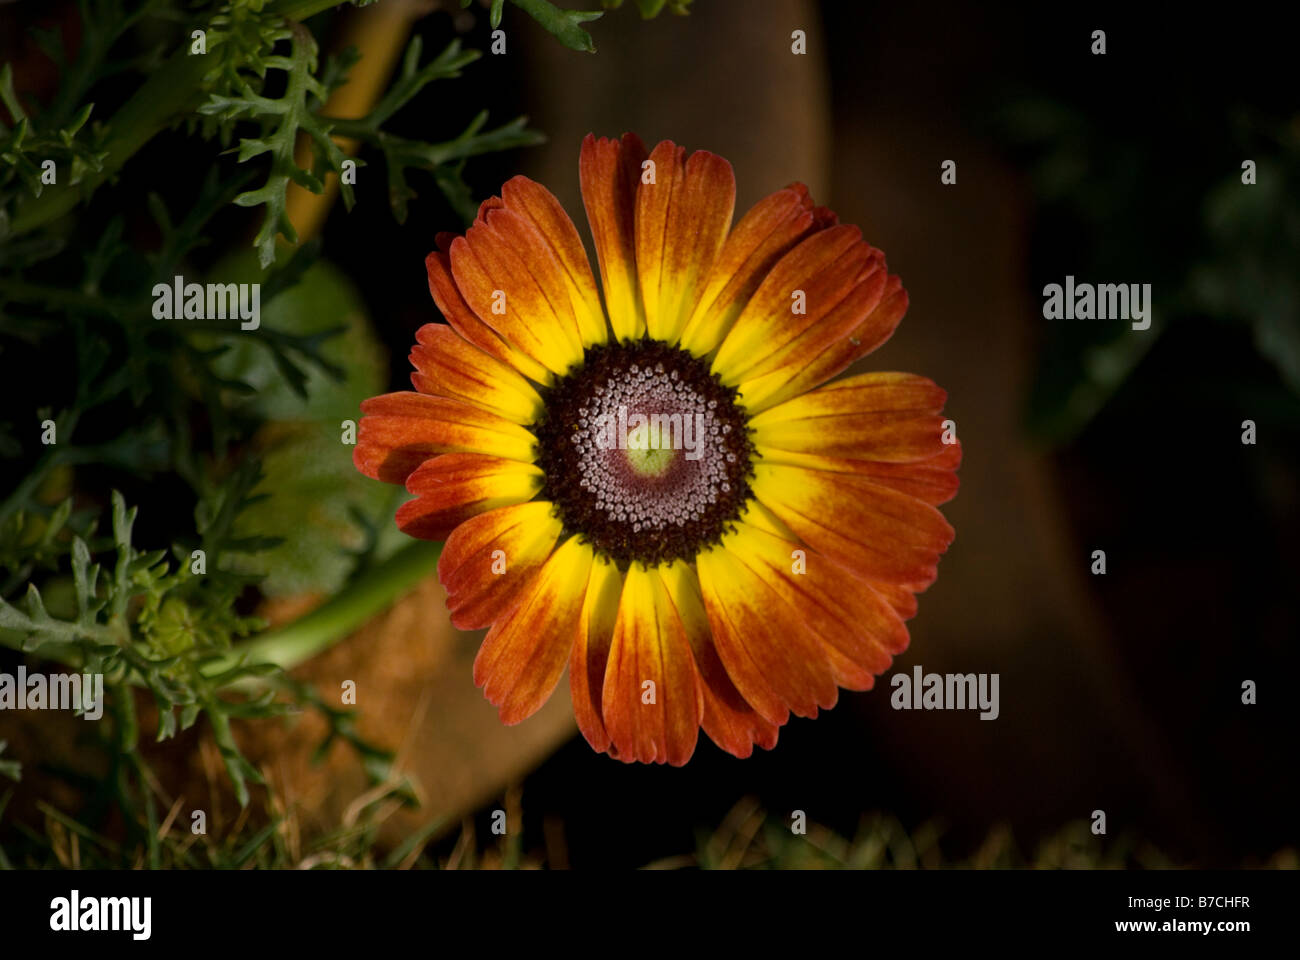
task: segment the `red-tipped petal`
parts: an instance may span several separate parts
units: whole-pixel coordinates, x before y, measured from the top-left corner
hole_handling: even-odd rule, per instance
[[[799,344],[784,366],[740,383],[741,400],[753,415],[782,401],[809,391],[845,370],[849,365],[877,348],[890,337],[905,313],[908,305],[908,296],[898,277],[890,275],[887,279],[876,304],[855,328],[846,332],[836,328],[814,333],[828,332],[831,336],[821,337]]]
[[[395,517],[399,528],[410,536],[431,540],[445,540],[457,526],[472,517],[490,510],[530,500],[542,488],[542,471],[534,465],[480,454],[445,454],[425,461],[407,480],[407,490],[418,498],[400,506]]]
[[[608,317],[616,338],[622,340],[639,338],[645,331],[645,318],[637,276],[634,227],[637,189],[647,154],[644,144],[634,134],[626,134],[620,141],[588,135],[583,141],[579,163],[581,190],[597,253]]]
[[[533,422],[541,412],[541,398],[529,382],[513,368],[487,354],[464,339],[450,327],[442,324],[427,324],[417,332],[417,345],[413,348],[409,358],[416,371],[410,376],[416,390],[423,393],[463,400],[523,425]]]
[[[492,625],[475,660],[474,677],[489,701],[499,707],[502,723],[515,724],[532,715],[549,698],[562,675],[582,623],[581,617],[586,585],[592,561],[592,550],[572,537],[552,553],[540,570],[521,591],[517,607]]]
[[[592,565],[586,591],[582,618],[570,659],[570,687],[576,721],[583,735],[595,751],[604,752],[609,749],[610,740],[601,712],[602,695],[608,658],[624,579],[614,564],[598,556]]]
[[[827,472],[786,465],[760,462],[755,468],[754,495],[807,544],[843,564],[863,578],[923,589],[936,579],[938,559],[953,539],[954,531],[935,507],[859,475]]]
[[[792,608],[801,612],[804,622],[829,650],[834,679],[838,685],[855,690],[870,689],[875,677],[890,667],[893,657],[907,648],[909,634],[899,615],[869,583],[856,578],[835,563],[794,543],[741,523],[739,534],[745,548],[735,550],[739,559]]]
[[[817,710],[835,705],[838,694],[827,655],[818,641],[803,626],[801,612],[791,608],[740,560],[734,551],[746,549],[744,541],[734,534],[723,538],[722,545],[700,554],[696,559],[703,600],[719,655],[734,685],[759,714],[778,727],[786,721],[790,712],[806,717],[816,716]]]
[[[552,505],[540,500],[487,511],[463,522],[448,537],[439,560],[439,577],[446,591],[452,623],[461,630],[481,629],[490,625],[518,603],[521,590],[547,559],[561,531],[561,522],[551,515]]]
[[[635,249],[636,263],[648,334],[654,338],[676,344],[696,304],[698,294],[728,232],[734,207],[735,181],[729,162],[707,151],[698,151],[686,159],[684,150],[667,140],[657,145],[648,159],[655,165],[653,183],[643,177],[637,189],[635,223]]]
[[[457,236],[441,232],[437,237],[439,249],[429,253],[425,260],[430,292],[437,306],[450,326],[463,338],[496,359],[538,382],[544,382],[549,375],[545,367],[516,350],[489,326],[481,321],[466,302],[452,275],[449,250]]]
[[[774,747],[778,737],[778,727],[757,713],[736,688],[718,654],[701,595],[697,574],[686,563],[679,561],[659,570],[685,630],[700,677],[703,696],[702,728],[720,748],[740,758],[750,757],[755,743],[767,750]]]
[[[762,199],[742,217],[726,239],[701,290],[698,300],[681,338],[682,347],[700,356],[712,353],[723,340],[768,273],[783,256],[813,231],[821,229],[806,187],[794,184]]]
[[[387,482],[403,483],[418,466],[430,457],[449,452],[475,452],[528,462],[532,460],[535,438],[523,427],[470,403],[413,392],[398,392],[368,399],[361,404],[363,414],[353,455],[354,463],[364,475]]]
[[[502,197],[506,207],[527,218],[561,267],[561,276],[567,289],[584,345],[604,342],[608,336],[608,330],[592,271],[576,227],[554,195],[543,186],[523,176],[515,176],[502,187]]]
[[[779,361],[783,349],[807,330],[825,322],[836,322],[851,329],[871,308],[875,275],[882,270],[880,253],[864,242],[858,227],[838,225],[808,236],[778,261],[754,293],[718,349],[712,367],[726,383],[737,384],[771,368],[771,361]]]
[[[702,709],[702,692],[682,624],[657,573],[633,563],[624,581],[606,672],[602,696],[602,713],[611,744],[611,754],[624,761],[657,762],[681,766],[692,756],[698,738]]]

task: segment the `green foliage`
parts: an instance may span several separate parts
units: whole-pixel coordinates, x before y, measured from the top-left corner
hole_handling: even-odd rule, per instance
[[[89,171],[100,171],[105,155],[97,144],[102,137],[79,137],[93,110],[93,105],[87,104],[64,125],[53,127],[47,123],[34,122],[25,112],[14,90],[11,66],[6,63],[0,70],[0,99],[15,122],[12,128],[0,121],[0,198],[13,195],[16,185],[24,187],[38,198],[44,188],[41,165],[48,160],[65,169],[69,184],[79,184]],[[8,232],[8,214],[0,204],[0,239]]]
[[[450,204],[467,223],[473,220],[477,207],[463,178],[464,161],[473,156],[539,144],[545,139],[538,133],[526,128],[526,118],[521,117],[493,130],[484,130],[488,116],[486,111],[480,112],[463,132],[452,140],[440,143],[426,143],[395,136],[382,128],[389,118],[434,80],[460,77],[460,69],[482,56],[478,51],[462,50],[460,41],[453,41],[433,60],[422,67],[418,64],[423,46],[417,35],[407,48],[400,73],[393,86],[366,117],[357,120],[325,119],[335,134],[355,138],[377,147],[384,155],[388,177],[390,205],[399,224],[406,221],[409,201],[417,196],[407,182],[407,171],[414,169],[429,172]]]
[[[73,819],[44,804],[46,834],[27,831],[29,842],[23,866],[68,866],[68,834],[79,836],[82,869],[116,865],[129,856],[153,868],[280,869],[522,869],[557,868],[550,856],[568,856],[562,845],[548,842],[543,853],[522,830],[492,839],[477,837],[472,821],[466,821],[452,846],[445,838],[432,850],[429,845],[447,825],[438,819],[417,828],[393,847],[380,843],[380,828],[391,813],[409,802],[408,783],[390,777],[354,805],[355,816],[300,848],[293,810],[284,808],[273,795],[252,817],[240,819],[241,828],[197,839],[174,827],[171,816],[139,850],[127,851]],[[768,870],[837,870],[1014,869],[1065,870],[1187,868],[1130,833],[1099,842],[1086,821],[1069,822],[1042,837],[1027,852],[1007,826],[994,826],[974,848],[956,850],[939,822],[926,822],[909,831],[896,817],[880,812],[864,813],[854,833],[843,834],[811,822],[805,835],[792,833],[789,820],[765,812],[752,798],[740,801],[717,826],[701,825],[694,851],[645,864],[645,869]],[[522,819],[519,790],[512,789],[503,798],[512,823]],[[1271,858],[1269,867],[1295,868],[1295,852],[1283,849]]]
[[[620,8],[625,0],[600,0],[603,9],[596,11],[580,11],[561,8],[548,0],[510,0],[513,4],[525,12],[566,47],[581,52],[596,52],[594,39],[581,25],[600,18],[605,11]],[[643,19],[653,19],[665,10],[677,15],[687,15],[692,0],[633,0]],[[500,26],[506,0],[492,0],[489,12],[489,22],[493,31]],[[474,0],[460,0],[462,8],[468,8]]]
[[[261,489],[270,495],[241,515],[237,529],[243,532],[265,531],[277,535],[283,543],[259,555],[240,558],[236,568],[260,575],[260,588],[267,596],[331,593],[345,586],[357,565],[358,556],[383,533],[383,557],[401,544],[392,515],[405,495],[402,490],[365,482],[348,457],[339,457],[339,425],[303,422],[278,426],[262,439],[267,477]]]
[[[358,288],[339,267],[324,259],[304,259],[298,264],[304,268],[280,289],[264,284],[261,323],[293,343],[319,343],[319,352],[312,355],[334,370],[333,374],[318,362],[298,364],[302,379],[281,369],[273,354],[257,339],[244,336],[224,338],[213,332],[194,337],[194,342],[204,348],[226,347],[213,363],[213,371],[224,380],[246,384],[251,390],[235,390],[223,399],[239,414],[265,421],[319,421],[337,427],[343,418],[356,418],[360,401],[383,391],[388,381],[388,364]],[[229,283],[255,282],[261,274],[254,252],[243,249],[210,267],[207,279]]]
[[[255,242],[262,268],[274,263],[276,235],[281,234],[292,244],[299,240],[286,211],[288,183],[293,182],[315,193],[323,192],[323,184],[317,173],[300,168],[293,157],[298,132],[309,134],[318,166],[340,171],[345,156],[329,135],[330,127],[318,120],[312,109],[324,103],[330,89],[316,77],[318,49],[314,37],[299,23],[288,32],[290,48],[287,56],[264,56],[257,65],[262,78],[268,68],[282,70],[288,78],[284,95],[276,100],[261,96],[241,78],[237,95],[213,93],[198,112],[224,120],[249,119],[260,123],[262,135],[240,140],[238,157],[241,163],[268,152],[270,156],[270,174],[263,188],[239,194],[234,201],[238,206],[266,206],[266,212]],[[346,207],[350,210],[355,200],[350,185],[343,183],[341,190]]]
[[[190,551],[180,543],[173,548],[174,562],[161,550],[142,552],[131,543],[136,508],[128,510],[120,493],[112,495],[112,563],[95,563],[86,542],[74,534],[68,547],[76,605],[64,616],[50,614],[37,586],[30,583],[21,606],[0,600],[0,629],[16,635],[23,651],[69,663],[83,672],[102,674],[117,698],[130,697],[129,685],[142,685],[152,692],[160,713],[158,739],[167,739],[180,729],[186,729],[205,711],[216,730],[226,726],[230,715],[268,715],[280,709],[267,699],[235,702],[219,698],[218,690],[245,676],[266,674],[266,666],[239,666],[217,677],[205,677],[201,669],[206,660],[229,649],[233,639],[253,632],[261,623],[233,613],[234,601],[247,581],[222,569],[227,553],[261,549],[269,544],[254,538],[234,539],[230,527],[259,476],[250,462],[222,488],[214,488],[199,505],[198,530],[208,566],[206,575],[194,576]],[[247,801],[246,779],[260,779],[236,749],[223,750],[223,756],[242,803]],[[133,740],[120,745],[134,750]]]
[[[895,816],[880,812],[864,813],[851,836],[812,822],[803,824],[803,833],[794,833],[791,819],[767,813],[752,797],[738,803],[715,830],[699,834],[695,853],[649,865],[659,868],[823,870],[1010,869],[1155,869],[1175,866],[1163,853],[1127,833],[1101,842],[1091,834],[1089,821],[1069,822],[1037,843],[1032,853],[1025,853],[1007,826],[995,826],[975,849],[959,852],[944,848],[945,827],[941,821],[928,821],[909,831]]]
[[[232,0],[220,6],[204,25],[207,56],[213,56],[212,66],[203,77],[204,83],[214,88],[235,91],[248,89],[249,75],[254,74],[260,80],[265,78],[267,69],[272,65],[266,60],[276,44],[290,37],[293,32],[286,21],[266,10],[266,0]]]
[[[514,4],[524,11],[568,48],[585,52],[595,52],[595,44],[590,34],[582,28],[581,24],[595,20],[603,15],[603,11],[575,11],[558,8],[547,0],[511,0]],[[499,21],[499,4],[496,4],[497,17]]]
[[[248,171],[213,165],[178,219],[154,193],[139,200],[157,224],[158,242],[142,249],[126,242],[123,216],[111,216],[102,230],[69,233],[57,218],[27,237],[0,236],[0,346],[9,364],[22,355],[64,358],[51,369],[50,395],[65,398],[53,409],[3,410],[0,455],[28,460],[25,470],[5,470],[6,486],[0,490],[0,643],[32,656],[104,675],[109,712],[97,729],[115,758],[115,804],[137,825],[144,823],[147,775],[138,751],[135,690],[149,691],[158,709],[158,737],[166,740],[205,717],[241,804],[249,801],[248,783],[261,779],[240,753],[231,730],[232,719],[279,715],[295,705],[263,686],[252,691],[247,682],[279,671],[273,665],[243,662],[231,646],[260,629],[261,622],[235,612],[242,593],[257,584],[251,558],[281,545],[242,517],[263,507],[258,459],[246,452],[249,438],[269,412],[246,409],[239,402],[260,386],[304,398],[345,371],[321,351],[343,328],[277,329],[276,297],[294,288],[320,255],[319,242],[303,246],[284,266],[260,279],[270,321],[249,332],[219,321],[156,318],[152,306],[154,283],[171,281],[205,241],[213,216],[247,194]],[[316,45],[301,25],[290,27],[256,2],[226,4],[212,20],[210,38],[217,52],[203,81],[215,86],[279,67],[291,72],[289,106],[268,132],[284,157],[293,135],[285,127],[315,129],[335,152],[314,115],[301,116],[304,103],[317,107],[326,89],[309,74]],[[29,117],[15,95],[8,66],[0,76],[0,97],[18,125],[1,135],[0,201],[13,200],[18,187],[39,194],[39,160],[53,156],[60,165],[60,186],[68,185],[65,158],[98,170],[101,154],[89,154],[82,138],[88,105],[56,128],[60,103],[70,103],[107,74],[91,69],[122,31],[89,17],[82,52],[51,107]],[[139,548],[132,535],[137,514],[120,495],[82,489],[75,498],[62,494],[86,471],[109,469],[134,478],[173,477],[193,493],[192,524],[172,518],[173,542]],[[256,386],[223,362],[234,344],[269,372]],[[31,454],[32,425],[53,420],[58,441]],[[282,36],[295,40],[283,59],[267,52]],[[99,502],[110,499],[109,522],[101,523]],[[374,392],[373,376],[356,387]],[[86,9],[112,12],[108,3]]]
[[[636,6],[644,19],[651,19],[657,16],[666,9],[674,15],[683,16],[689,14],[689,6],[693,0],[634,0]],[[619,9],[623,4],[624,0],[601,0],[602,5],[607,9]]]
[[[1207,197],[1203,211],[1208,258],[1197,264],[1190,275],[1190,299],[1204,311],[1250,326],[1258,352],[1272,362],[1293,394],[1300,398],[1300,284],[1297,280],[1295,251],[1300,249],[1300,205],[1294,200],[1300,190],[1300,132],[1292,125],[1266,131],[1274,156],[1261,156],[1257,164],[1255,185],[1243,188],[1240,170],[1230,171]]]
[[[472,217],[473,203],[462,175],[468,157],[542,142],[523,117],[489,130],[485,111],[456,137],[441,143],[395,137],[381,125],[434,80],[460,76],[460,69],[480,56],[454,42],[433,62],[420,66],[418,36],[412,43],[397,81],[367,118],[344,122],[321,115],[328,94],[344,83],[357,55],[350,50],[319,67],[318,43],[308,29],[289,15],[300,8],[309,13],[343,2],[297,3],[292,0],[229,0],[191,10],[179,0],[145,2],[128,15],[117,1],[88,5],[83,48],[52,108],[29,118],[12,90],[8,66],[0,72],[0,99],[15,120],[13,129],[0,122],[0,241],[11,231],[26,233],[70,211],[73,194],[65,191],[13,214],[21,189],[41,200],[40,160],[54,159],[59,165],[60,186],[81,186],[87,196],[157,132],[180,120],[196,135],[228,146],[242,125],[255,125],[255,135],[239,137],[238,162],[262,161],[268,170],[260,188],[238,192],[230,202],[263,209],[262,224],[254,240],[263,268],[275,261],[277,235],[296,243],[296,233],[287,216],[287,192],[291,182],[320,194],[326,176],[339,174],[345,157],[332,137],[346,134],[378,147],[386,159],[394,215],[403,222],[415,193],[405,179],[408,170],[426,170],[462,217]],[[157,68],[156,54],[123,64],[106,63],[107,52],[146,11],[180,24],[168,60]],[[89,103],[70,108],[101,79],[130,66],[158,69],[116,116],[88,133],[84,128],[93,108]],[[564,13],[543,2],[547,22],[574,25],[593,15]],[[293,154],[300,133],[308,136],[314,158],[310,168],[299,167]],[[192,30],[204,30],[207,53],[190,55]],[[350,183],[339,183],[348,210],[355,200]],[[51,41],[50,51],[66,64],[60,47]]]
[[[62,81],[53,101],[30,117],[14,90],[12,68],[8,63],[0,67],[0,99],[15,126],[11,128],[0,120],[0,240],[8,233],[8,206],[20,185],[37,198],[44,189],[40,174],[40,162],[53,159],[62,184],[79,185],[89,173],[99,173],[108,154],[104,149],[106,130],[87,126],[95,105],[82,101],[95,83],[129,69],[146,69],[157,59],[153,51],[127,61],[109,61],[109,54],[122,36],[144,16],[157,12],[158,2],[139,3],[134,10],[127,10],[121,0],[81,0],[82,34],[75,56],[70,57],[58,35],[37,29],[31,34],[40,50],[53,61]]]
[[[525,128],[525,117],[493,130],[483,131],[488,116],[485,110],[454,141],[428,143],[395,136],[381,126],[434,80],[460,77],[462,67],[480,58],[479,51],[464,51],[455,40],[436,58],[422,67],[419,63],[422,46],[419,36],[411,39],[398,79],[370,113],[360,120],[331,119],[318,114],[329,93],[346,81],[347,70],[355,63],[353,52],[329,63],[321,79],[316,78],[318,51],[313,37],[299,24],[289,31],[290,47],[288,56],[262,56],[257,60],[255,81],[260,85],[268,69],[282,70],[288,77],[284,95],[275,100],[260,95],[245,76],[237,78],[235,93],[213,93],[198,111],[227,123],[249,119],[262,125],[261,135],[239,141],[239,162],[270,153],[272,171],[262,188],[240,194],[234,202],[242,206],[266,206],[265,217],[255,241],[263,268],[275,260],[277,233],[293,243],[298,239],[285,211],[289,182],[321,194],[325,175],[340,173],[346,158],[330,135],[354,137],[379,148],[386,160],[391,206],[399,224],[406,219],[409,201],[417,196],[406,180],[407,170],[418,169],[432,173],[439,187],[464,219],[471,220],[475,209],[462,175],[465,160],[471,156],[537,144],[544,138]],[[298,133],[308,133],[316,161],[311,171],[298,167],[293,156]],[[355,200],[351,184],[339,180],[345,207],[350,210]]]
[[[44,322],[54,309],[74,325],[76,395],[72,404],[54,416],[58,439],[0,505],[0,566],[8,576],[0,601],[0,643],[104,676],[115,713],[115,748],[122,757],[136,757],[133,687],[150,690],[159,710],[159,738],[167,738],[206,716],[241,804],[248,801],[247,782],[261,779],[240,754],[230,729],[231,718],[272,716],[285,711],[270,692],[231,698],[248,677],[262,677],[275,668],[236,662],[213,674],[204,668],[262,625],[234,613],[236,599],[258,579],[247,572],[247,556],[278,547],[278,539],[257,534],[240,524],[241,514],[258,508],[264,497],[251,495],[262,475],[256,459],[225,460],[226,449],[242,431],[229,398],[251,392],[253,387],[218,367],[234,331],[219,322],[155,318],[148,295],[154,279],[167,278],[199,241],[208,218],[241,186],[240,178],[223,184],[210,176],[187,217],[176,224],[156,197],[150,203],[163,237],[159,250],[146,257],[123,248],[117,220],[91,246],[80,282],[70,290],[0,276],[0,307],[29,319],[28,337],[53,355],[63,334],[59,324]],[[114,492],[110,540],[96,540],[94,517],[74,517],[70,499],[52,510],[42,505],[42,493],[67,469],[95,465],[173,473],[191,486],[195,500],[192,531],[164,549],[138,551],[130,537],[136,513]],[[242,345],[257,344],[288,387],[304,393],[309,376],[302,363],[339,377],[343,370],[320,354],[323,345],[338,329],[297,333],[267,325],[238,333]],[[9,592],[38,570],[55,570],[49,585],[70,577],[76,604],[66,611],[48,610],[41,587],[29,581],[23,601],[8,601]],[[268,304],[299,280],[318,251],[305,247],[265,283]],[[121,432],[81,447],[75,442],[78,423],[116,410]],[[210,423],[212,448],[206,453],[193,449],[195,410]],[[137,278],[107,294],[99,291],[108,275]],[[194,574],[192,551],[203,550],[205,571]],[[104,570],[93,558],[106,552],[115,556]]]

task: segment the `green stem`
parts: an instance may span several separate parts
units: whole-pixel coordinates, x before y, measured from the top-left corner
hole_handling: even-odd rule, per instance
[[[380,130],[367,118],[342,118],[326,116],[320,116],[321,124],[330,128],[330,135],[340,137],[362,140],[368,143],[382,143],[385,134]]]
[[[0,282],[0,298],[14,302],[39,304],[49,307],[58,307],[68,311],[73,310],[98,313],[108,313],[119,316],[133,308],[136,304],[92,294],[41,284],[34,284],[16,279],[2,278]]]
[[[233,668],[242,661],[251,664],[270,663],[288,670],[324,651],[391,604],[396,597],[410,589],[435,569],[442,545],[422,541],[409,544],[389,558],[366,571],[341,592],[311,612],[282,627],[268,631],[245,643],[238,644],[231,653],[204,667],[204,673],[210,676]]]
[[[443,544],[418,541],[406,546],[359,576],[339,593],[309,613],[282,627],[263,633],[248,641],[238,644],[225,656],[204,666],[203,673],[208,676],[216,675],[240,664],[273,664],[287,670],[328,649],[391,604],[394,600],[436,569]],[[76,667],[82,666],[82,657],[74,644],[51,641],[38,648],[37,656]],[[17,630],[0,630],[0,644],[20,651],[25,634]]]

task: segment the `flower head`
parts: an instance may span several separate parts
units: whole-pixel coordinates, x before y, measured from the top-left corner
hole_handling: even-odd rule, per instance
[[[489,629],[475,664],[475,680],[509,725],[527,718],[548,699],[568,666],[574,714],[590,746],[626,761],[686,763],[701,730],[736,757],[773,746],[789,714],[810,717],[836,703],[839,687],[864,691],[908,644],[906,624],[954,533],[935,506],[956,495],[960,446],[942,434],[945,392],[923,376],[874,372],[826,382],[888,339],[906,310],[907,295],[879,252],[794,184],[761,200],[733,227],[734,177],[725,159],[662,142],[648,154],[638,137],[619,140],[585,138],[580,157],[581,187],[599,261],[600,292],[576,228],[552,194],[523,176],[508,181],[463,236],[440,235],[426,262],[432,296],[448,323],[423,326],[411,355],[414,389],[367,400],[354,457],[358,470],[415,494],[396,514],[400,528],[414,537],[447,540],[438,566],[455,626]]]

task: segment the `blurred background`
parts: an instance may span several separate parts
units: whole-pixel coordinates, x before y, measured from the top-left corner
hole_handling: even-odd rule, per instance
[[[460,857],[467,836],[489,837],[493,810],[507,809],[518,858],[550,868],[689,864],[720,830],[754,838],[763,819],[786,825],[793,810],[840,836],[909,835],[922,862],[1057,863],[1295,866],[1300,797],[1295,750],[1300,512],[1300,105],[1282,39],[1261,17],[1171,22],[1120,8],[1075,13],[1002,12],[972,5],[695,0],[688,15],[643,20],[627,7],[588,25],[597,53],[568,50],[516,9],[506,9],[507,53],[466,66],[463,78],[425,88],[388,126],[403,137],[461,130],[485,106],[496,123],[524,113],[546,143],[474,157],[463,173],[475,200],[521,172],[549,186],[588,237],[576,175],[581,137],[632,132],[722,154],[737,172],[737,217],[762,196],[797,179],[884,252],[912,303],[897,334],[858,368],[920,372],[944,386],[964,447],[960,494],[942,510],[958,532],[894,669],[1000,674],[1000,716],[890,709],[888,677],[813,721],[792,719],[775,749],[739,762],[703,738],[684,769],[626,766],[592,752],[573,727],[567,687],[520,727],[504,728],[471,680],[479,636],[450,629],[437,577],[429,575],[346,639],[293,671],[323,691],[356,680],[355,730],[392,754],[418,802],[387,809],[374,841],[395,850],[417,835],[437,863]],[[302,402],[286,391],[261,390],[257,439],[275,496],[244,521],[255,534],[288,538],[258,570],[266,579],[239,603],[274,623],[286,623],[320,603],[344,582],[336,547],[364,542],[349,505],[386,517],[400,500],[357,480],[332,426],[365,396],[407,386],[414,331],[437,318],[422,265],[438,231],[463,229],[460,209],[425,179],[400,226],[389,212],[381,161],[363,145],[353,210],[335,202],[320,226],[321,260],[264,315],[303,334],[346,322],[348,343],[329,348],[348,375]],[[239,745],[304,836],[352,822],[372,780],[345,741],[317,750],[328,724],[313,714],[235,723]],[[80,725],[0,715],[0,735],[25,771],[0,832],[39,821],[42,801],[76,810],[98,762],[78,744]],[[406,44],[367,39],[367,17],[435,52],[454,39],[486,52],[492,43],[486,8],[386,2],[309,21],[325,51],[361,41],[391,52]],[[176,482],[123,461],[80,468],[62,482],[91,500],[116,487],[142,509],[137,539],[165,544],[187,501]],[[1152,284],[1155,322],[1141,333],[1122,322],[1043,319],[1042,288],[1070,274],[1080,281]],[[243,824],[203,724],[149,751],[167,796],[202,797],[222,823]],[[179,208],[190,202],[213,149],[173,129],[138,155],[111,191],[154,191]],[[39,99],[58,73],[31,47],[31,26],[77,28],[75,4],[19,4],[0,8],[0,59],[13,60],[20,93]],[[214,217],[190,263],[213,276],[253,275],[254,216],[230,206]],[[74,389],[59,356],[24,354],[21,342],[2,353],[4,411]],[[39,451],[12,426],[6,488],[26,474]],[[102,231],[101,194],[73,215],[77,230]],[[228,371],[258,383],[260,359],[233,355]],[[143,218],[127,216],[125,235],[147,247],[153,237]],[[369,545],[386,556],[400,545],[389,529]],[[1106,811],[1107,838],[1089,836],[1092,811]],[[1245,680],[1258,684],[1258,704],[1241,703]],[[805,31],[807,54],[791,53],[793,30]],[[1255,161],[1257,183],[1242,184],[1242,161]],[[1097,549],[1106,551],[1106,575],[1089,572]],[[1093,55],[1093,30],[1105,30],[1106,55]],[[956,162],[956,184],[939,180],[945,160]],[[1256,444],[1241,443],[1245,419],[1256,423]]]

